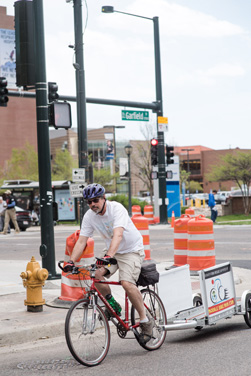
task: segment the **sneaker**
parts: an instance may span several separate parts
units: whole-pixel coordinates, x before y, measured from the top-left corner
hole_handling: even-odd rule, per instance
[[[140,323],[140,328],[141,330],[140,337],[143,342],[146,343],[152,338],[153,333],[154,321],[153,319],[148,317],[149,319],[149,321],[148,322]]]
[[[5,235],[8,233],[2,231],[1,233],[0,231],[0,234]]]

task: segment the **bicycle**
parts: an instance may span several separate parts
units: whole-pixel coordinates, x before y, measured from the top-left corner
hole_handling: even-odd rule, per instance
[[[131,305],[131,323],[129,319],[129,300],[125,291],[125,303],[124,318],[121,318],[110,305],[106,299],[95,286],[95,283],[100,283],[112,285],[119,285],[122,287],[120,282],[110,281],[102,281],[95,278],[95,272],[99,266],[93,265],[81,267],[74,267],[72,274],[82,275],[85,279],[80,279],[85,285],[83,288],[84,298],[72,304],[67,314],[65,324],[65,335],[67,344],[70,351],[74,358],[80,363],[88,367],[99,365],[105,358],[109,350],[111,335],[108,319],[103,309],[98,302],[101,301],[109,313],[109,320],[116,326],[119,337],[124,339],[131,330],[139,344],[146,350],[151,351],[159,349],[164,342],[166,337],[166,332],[162,327],[167,323],[165,308],[160,298],[156,292],[156,288],[154,284],[152,289],[148,286],[142,289],[141,292],[148,317],[150,315],[154,320],[153,335],[149,342],[145,343],[140,340],[139,331],[139,320],[137,311]],[[58,265],[63,270],[61,265],[64,261],[60,261]]]

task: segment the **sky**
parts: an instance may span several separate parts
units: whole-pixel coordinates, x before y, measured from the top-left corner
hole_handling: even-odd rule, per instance
[[[82,11],[84,30],[84,60],[86,97],[144,102],[152,102],[156,100],[155,85],[153,35],[153,21],[129,16],[117,13],[107,14],[101,12],[102,5],[112,5],[115,10],[150,17],[159,16],[163,109],[163,116],[168,117],[168,130],[165,134],[165,143],[175,146],[202,145],[214,149],[251,148],[251,25],[250,21],[251,7],[251,0],[105,0],[82,0]],[[43,0],[44,11],[47,81],[57,82],[60,95],[76,95],[75,83],[74,52],[69,46],[74,44],[73,2],[62,0]],[[105,125],[124,125],[126,129],[116,129],[116,140],[144,139],[142,128],[150,127],[156,136],[156,114],[149,113],[150,122],[124,121],[121,114],[123,107],[87,104],[87,120],[88,128],[99,128]],[[14,15],[13,0],[0,0],[0,6],[6,6],[8,15]],[[72,104],[73,116],[73,125],[76,126],[76,117],[75,104]]]

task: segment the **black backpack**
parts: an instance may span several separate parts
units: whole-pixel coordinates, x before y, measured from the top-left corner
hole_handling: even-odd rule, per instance
[[[144,286],[154,285],[154,284],[159,282],[159,274],[156,268],[156,264],[152,262],[143,262],[142,267],[141,265],[141,270],[137,283],[137,285]]]

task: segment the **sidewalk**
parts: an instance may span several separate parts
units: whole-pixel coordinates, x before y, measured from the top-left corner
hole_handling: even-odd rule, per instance
[[[23,286],[20,276],[21,272],[26,270],[26,261],[1,261],[2,269],[0,279],[0,297],[1,301],[0,308],[0,348],[2,347],[24,343],[32,341],[37,341],[58,336],[64,336],[64,323],[67,309],[61,308],[56,308],[45,305],[43,307],[43,312],[35,313],[27,312],[27,307],[23,305],[26,298],[26,290]],[[251,288],[251,271],[246,269],[238,268],[234,268],[234,276],[237,296],[241,296],[244,291]],[[54,280],[52,281],[47,281],[43,290],[43,297],[48,305],[60,296],[61,280]],[[113,292],[115,297],[123,304],[123,289],[119,287],[113,286]],[[198,276],[191,276],[191,283],[193,292],[199,291],[199,280]],[[160,273],[171,267],[172,263],[165,262],[157,264],[157,268]]]

